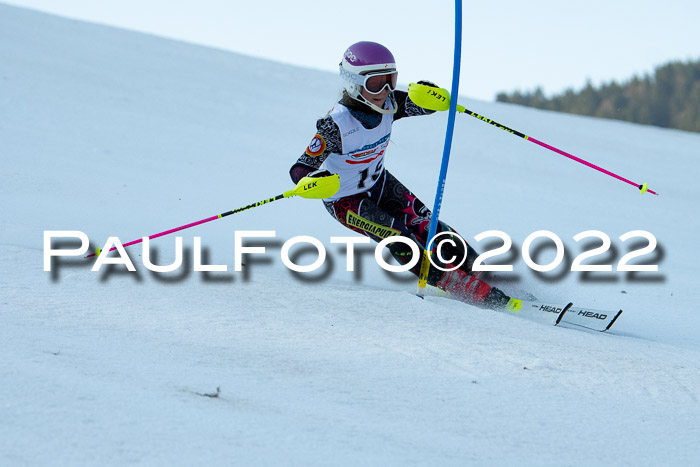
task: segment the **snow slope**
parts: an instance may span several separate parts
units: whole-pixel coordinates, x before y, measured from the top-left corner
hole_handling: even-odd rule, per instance
[[[315,133],[315,120],[329,110],[339,89],[336,76],[206,48],[0,5],[0,384],[0,464],[156,464],[451,465],[686,465],[700,462],[700,328],[696,246],[700,135],[463,99],[468,108],[652,188],[662,195],[653,197],[467,116],[458,117],[442,216],[466,238],[494,228],[512,236],[515,272],[498,280],[510,292],[526,290],[549,300],[626,310],[610,334],[554,328],[435,297],[417,300],[413,278],[391,277],[377,266],[370,249],[363,249],[356,273],[345,272],[343,249],[329,242],[331,236],[350,236],[316,200],[283,200],[183,232],[187,265],[171,275],[152,273],[141,264],[140,247],[128,248],[138,273],[119,267],[91,273],[92,262],[77,258],[59,260],[52,272],[43,272],[43,231],[81,230],[99,247],[110,235],[128,241],[273,196],[290,188],[287,170]],[[608,233],[615,248],[601,259],[613,265],[631,248],[616,237],[631,230],[646,229],[659,239],[656,252],[640,260],[659,263],[659,273],[566,273],[534,274],[517,254],[527,235],[544,228],[558,234],[566,245],[568,263],[583,250],[571,237],[590,228]],[[387,166],[431,206],[442,152],[446,114],[401,121],[394,127]],[[292,274],[279,261],[280,244],[296,235],[311,235],[325,242],[332,264],[312,274]],[[276,230],[264,257],[246,259],[246,273],[233,271],[235,230]],[[192,237],[201,236],[209,264],[228,264],[229,272],[192,272]],[[159,264],[173,261],[174,237],[153,241]],[[548,263],[554,252],[544,247],[538,261]],[[298,262],[313,262],[313,254],[301,252]],[[401,76],[405,82],[431,78],[427,76]]]

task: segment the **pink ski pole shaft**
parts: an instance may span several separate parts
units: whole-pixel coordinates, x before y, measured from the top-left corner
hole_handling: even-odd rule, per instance
[[[466,109],[459,108],[458,111],[460,111],[499,128],[552,151],[612,177],[638,188],[642,194],[646,192],[656,195],[659,194],[648,188],[646,183],[638,184],[605,169],[552,146],[503,125],[488,118]]]
[[[244,207],[213,216],[194,222],[174,228],[155,234],[148,236],[149,240],[161,237],[167,235],[199,225],[219,219],[242,211],[256,207],[284,198],[284,194],[277,195],[279,196],[254,203]],[[143,237],[123,244],[122,246],[125,247],[143,242]],[[86,256],[88,258],[95,256],[99,256],[102,252],[98,248],[97,252]],[[116,250],[116,247],[112,247],[109,251]]]
[[[337,192],[340,186],[340,177],[336,174],[320,177],[305,177],[300,180],[294,188],[276,196],[239,208],[184,225],[151,235],[147,237],[150,240],[206,223],[279,200],[285,198],[296,196],[309,199],[320,199],[329,198]],[[144,242],[143,237],[121,245],[124,247]],[[98,256],[103,252],[98,248],[96,252],[85,257],[87,258]],[[112,247],[109,252],[118,248]]]

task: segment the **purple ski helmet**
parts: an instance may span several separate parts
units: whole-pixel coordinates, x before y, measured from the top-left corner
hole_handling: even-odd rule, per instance
[[[362,41],[354,44],[347,48],[339,66],[344,88],[350,97],[367,105],[381,113],[394,113],[396,109],[396,103],[393,92],[396,82],[396,64],[393,54],[384,46],[375,42]],[[361,92],[369,76],[373,75],[386,75],[391,76],[393,80],[388,80],[390,91],[390,102],[382,108],[375,105],[362,96]]]

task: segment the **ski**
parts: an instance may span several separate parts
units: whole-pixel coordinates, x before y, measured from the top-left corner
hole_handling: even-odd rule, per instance
[[[575,306],[571,303],[563,307],[557,305],[549,304],[533,301],[527,301],[515,299],[511,299],[507,305],[504,311],[511,313],[533,320],[567,328],[583,328],[600,332],[604,332],[610,329],[624,310],[611,311],[601,310]]]
[[[551,325],[569,328],[582,328],[595,331],[604,332],[609,330],[620,316],[624,310],[610,311],[575,306],[570,302],[563,306],[560,304],[511,298],[503,308],[497,308],[496,311],[506,312],[529,320]],[[458,300],[448,292],[428,285],[428,290],[431,295]]]
[[[565,327],[579,327],[601,332],[604,332],[610,329],[622,313],[622,309],[615,311],[598,310],[589,308],[571,306],[562,317],[559,324]]]

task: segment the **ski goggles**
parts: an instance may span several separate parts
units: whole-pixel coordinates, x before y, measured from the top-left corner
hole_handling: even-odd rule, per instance
[[[371,94],[376,95],[381,93],[387,86],[391,92],[396,88],[398,72],[395,70],[389,70],[385,72],[374,73],[360,76],[364,79],[363,85],[366,91]]]
[[[365,75],[361,75],[348,70],[343,67],[341,62],[339,67],[341,77],[347,81],[357,85],[363,86],[368,93],[375,95],[379,94],[388,86],[392,92],[396,87],[398,72],[394,68],[383,71],[370,72]]]

